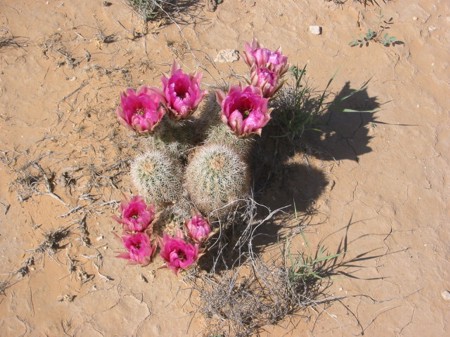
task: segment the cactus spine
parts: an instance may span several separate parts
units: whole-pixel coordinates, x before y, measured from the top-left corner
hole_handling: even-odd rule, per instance
[[[166,205],[177,201],[182,194],[182,169],[179,161],[168,154],[167,152],[153,149],[147,152],[141,156],[135,159],[131,166],[131,176],[133,181],[139,192],[145,196],[149,201],[158,205]]]
[[[231,132],[228,126],[221,122],[215,125],[214,125],[209,128],[205,142],[205,144],[217,144],[229,146],[245,159],[249,156],[253,145],[253,138],[250,137],[246,138],[238,138],[235,134]]]
[[[215,144],[206,144],[198,149],[187,166],[185,175],[186,187],[193,202],[199,210],[207,214],[220,217],[225,214],[227,210],[226,206],[233,202],[246,197],[249,192],[249,173],[247,165],[236,152],[231,147]]]

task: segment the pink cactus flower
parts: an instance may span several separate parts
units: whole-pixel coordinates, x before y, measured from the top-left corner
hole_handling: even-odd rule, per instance
[[[163,95],[157,89],[144,86],[137,91],[129,88],[125,92],[121,93],[121,105],[117,108],[116,113],[120,121],[127,127],[140,133],[147,133],[152,132],[162,119],[165,113],[165,109],[164,107],[165,101]]]
[[[125,231],[134,232],[141,232],[147,229],[154,219],[155,215],[154,207],[151,205],[147,205],[143,198],[140,196],[135,196],[129,201],[123,201],[120,206],[121,217],[119,218],[116,217],[115,220],[122,224]]]
[[[122,241],[124,246],[128,252],[119,254],[117,257],[129,260],[131,263],[135,263],[145,265],[149,264],[154,253],[156,251],[156,247],[152,245],[150,241],[150,237],[145,233],[137,233],[133,234],[127,234],[122,236]]]
[[[254,38],[251,44],[246,43],[244,47],[245,49],[243,54],[244,60],[248,65],[249,67],[253,67],[255,65],[259,68],[267,68],[276,73],[280,77],[285,74],[288,69],[287,57],[281,53],[281,48],[276,49],[278,50],[272,51],[264,47]]]
[[[186,269],[192,265],[197,261],[199,256],[198,245],[189,244],[181,238],[172,237],[165,234],[162,241],[161,246],[160,256],[164,259],[168,268],[172,270],[176,273],[181,269]]]
[[[268,99],[263,97],[260,89],[253,86],[247,86],[243,90],[241,86],[232,86],[227,95],[221,91],[216,92],[217,101],[221,105],[222,111],[222,119],[231,129],[237,136],[246,136],[253,133],[260,135],[263,127],[269,122],[270,118],[271,109],[268,109]]]
[[[178,120],[187,118],[196,110],[199,104],[206,93],[207,92],[200,89],[200,82],[202,77],[202,73],[194,74],[185,74],[180,68],[178,64],[174,61],[172,68],[170,77],[168,78],[164,76],[162,77],[163,87],[163,91],[165,96],[167,107],[169,110],[169,116],[174,119]]]
[[[264,98],[268,98],[272,97],[281,87],[283,84],[283,82],[279,80],[279,77],[276,72],[270,70],[270,69],[263,67],[257,67],[254,65],[251,70],[251,83],[252,85],[260,88],[262,92]]]
[[[194,242],[200,243],[207,240],[211,232],[211,229],[210,225],[206,219],[199,214],[194,216],[188,221],[186,223],[186,227],[188,231],[189,235]]]

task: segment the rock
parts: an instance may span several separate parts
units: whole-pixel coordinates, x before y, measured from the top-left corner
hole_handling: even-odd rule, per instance
[[[446,291],[442,291],[441,294],[442,298],[446,301],[450,301],[450,291],[444,290]]]
[[[225,49],[219,51],[215,59],[214,58],[214,62],[221,63],[231,63],[239,60],[240,56],[239,57],[239,52],[238,50],[230,49]]]
[[[311,33],[315,35],[321,35],[322,29],[322,27],[321,26],[313,25],[308,27],[310,28],[309,29],[310,33]]]

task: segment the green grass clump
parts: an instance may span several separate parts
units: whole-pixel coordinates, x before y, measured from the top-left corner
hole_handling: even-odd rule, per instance
[[[296,66],[291,66],[290,71],[294,81],[293,85],[286,86],[281,89],[271,104],[274,109],[273,114],[275,123],[281,130],[279,137],[286,137],[291,141],[302,136],[306,130],[315,130],[318,119],[326,113],[328,106],[325,101],[328,95],[327,91],[333,79],[331,78],[322,93],[318,95],[313,90],[305,81],[306,67],[300,68]]]
[[[148,21],[155,19],[163,12],[165,7],[175,6],[177,4],[177,0],[128,0],[129,5],[145,20]]]

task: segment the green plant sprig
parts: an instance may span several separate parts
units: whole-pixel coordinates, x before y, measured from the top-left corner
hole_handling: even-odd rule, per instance
[[[380,13],[379,18],[378,30],[376,32],[370,28],[367,31],[365,35],[353,40],[348,44],[352,47],[359,46],[357,47],[369,46],[370,42],[374,42],[382,44],[384,47],[388,47],[393,46],[399,44],[403,44],[403,42],[399,40],[394,36],[392,36],[384,32],[389,29],[394,22],[392,17],[387,20],[383,20],[384,16]]]
[[[314,128],[318,118],[326,112],[328,105],[325,101],[329,94],[328,89],[334,78],[334,76],[329,80],[324,90],[318,96],[305,80],[306,70],[306,65],[302,68],[295,66],[291,66],[290,72],[294,80],[293,86],[283,90],[277,96],[273,104],[276,110],[280,112],[277,116],[277,121],[282,130],[280,137],[286,137],[291,141],[302,136],[305,131],[310,130],[321,131]]]

